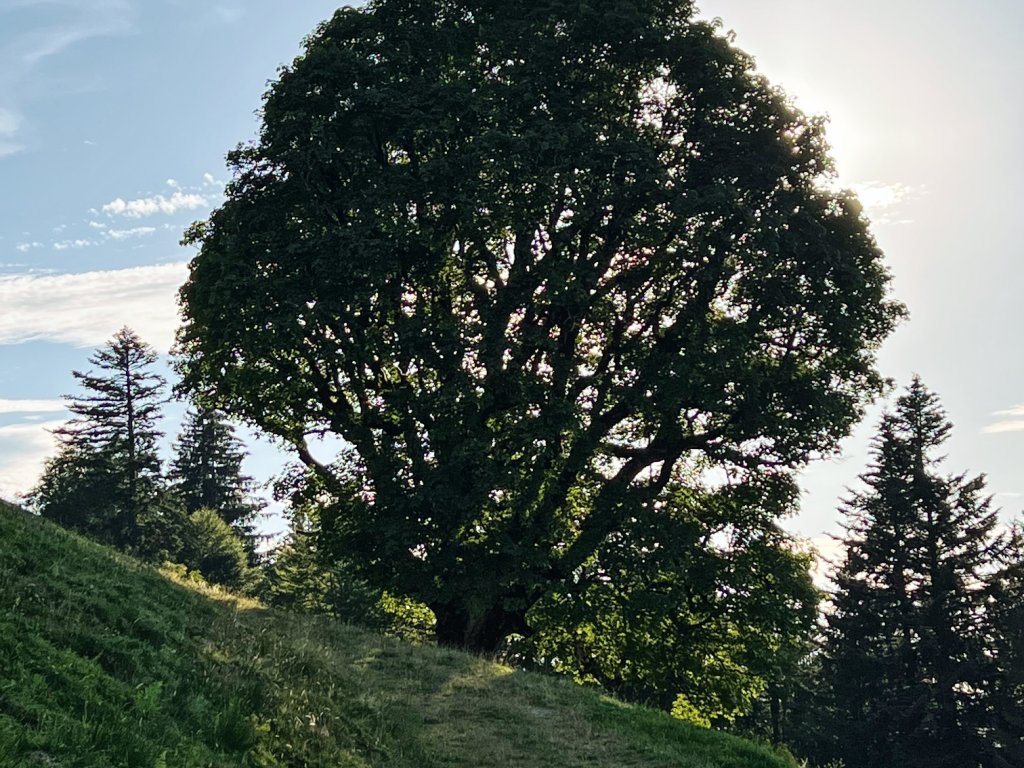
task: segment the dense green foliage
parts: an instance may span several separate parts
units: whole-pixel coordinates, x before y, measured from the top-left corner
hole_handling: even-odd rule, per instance
[[[725,479],[737,487],[786,473],[837,444],[881,387],[874,354],[902,311],[886,297],[889,279],[855,198],[832,189],[822,121],[805,117],[753,70],[753,63],[681,0],[627,0],[591,7],[573,1],[379,0],[360,10],[344,8],[309,37],[304,54],[273,83],[265,101],[260,140],[230,154],[234,175],[225,203],[186,238],[201,247],[182,292],[181,370],[188,391],[290,443],[336,497],[323,525],[336,550],[380,586],[430,605],[442,642],[491,650],[512,634],[531,634],[528,614],[600,567],[602,552],[635,534],[637,513],[670,516],[672,488]],[[305,441],[326,434],[342,436],[354,452],[330,468],[317,464]]]
[[[916,379],[883,420],[873,449],[873,464],[863,478],[868,489],[853,496],[846,510],[848,521],[845,559],[838,573],[822,669],[824,685],[830,693],[835,719],[831,725],[835,753],[851,768],[871,768],[888,765],[961,768],[1014,764],[1006,761],[1011,751],[1019,752],[1024,730],[995,732],[996,692],[1005,686],[999,660],[1010,650],[1000,647],[998,585],[1014,541],[997,531],[997,517],[984,493],[984,478],[941,474],[938,453],[952,428],[935,396]]]
[[[378,594],[365,583],[355,578],[345,564],[323,556],[316,543],[315,531],[308,521],[293,518],[289,535],[275,551],[269,568],[266,600],[272,605],[297,612],[326,615],[339,620],[367,625],[376,624],[379,618],[377,607]]]
[[[357,570],[348,563],[325,554],[318,546],[315,524],[310,518],[299,515],[292,517],[290,535],[274,550],[266,567],[263,595],[269,604],[283,609],[310,614],[319,614],[413,641],[424,641],[432,637],[434,617],[427,607],[409,599],[396,597],[373,586],[359,576]]]
[[[232,528],[216,511],[206,508],[201,508],[189,514],[189,522],[182,551],[177,559],[188,568],[199,573],[208,581],[241,591],[250,577],[249,554],[242,540]]]
[[[31,494],[31,503],[43,516],[102,541],[151,555],[179,549],[183,517],[168,497],[162,478],[157,443],[162,434],[158,428],[166,381],[152,370],[157,354],[130,329],[125,327],[88,359],[95,370],[72,373],[83,390],[79,395],[66,397],[73,419],[53,432],[59,440],[58,454],[48,461],[38,484]]]
[[[775,512],[747,488],[709,494],[678,487],[667,501],[669,510],[641,508],[622,535],[605,543],[569,590],[557,590],[540,602],[528,617],[537,631],[524,643],[533,662],[573,676],[582,682],[595,682],[625,698],[661,704],[682,717],[706,724],[724,724],[747,712],[772,683],[793,671],[814,628],[820,595],[809,578],[810,555],[796,552],[790,539],[775,526]]]
[[[409,645],[319,618],[273,612],[253,603],[173,581],[147,567],[0,502],[0,767],[73,766],[80,768],[367,766],[422,768],[546,767],[783,768],[794,764],[742,740],[672,722],[665,714],[624,705],[593,692],[449,650]]]

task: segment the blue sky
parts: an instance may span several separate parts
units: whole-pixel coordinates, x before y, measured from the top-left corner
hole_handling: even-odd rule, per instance
[[[277,68],[299,53],[301,39],[337,6],[315,0],[210,2],[172,0],[0,0],[0,495],[9,497],[30,487],[51,444],[44,427],[63,418],[56,400],[75,389],[70,370],[87,366],[86,356],[125,322],[165,352],[175,325],[174,295],[191,252],[177,245],[184,228],[218,204],[225,175],[224,152],[255,135],[261,95]],[[1022,263],[1019,237],[1022,163],[1020,82],[1024,79],[1024,8],[1010,0],[968,4],[959,0],[863,0],[857,3],[815,0],[703,0],[704,16],[719,16],[770,79],[784,87],[806,111],[830,114],[832,141],[842,184],[859,191],[894,275],[895,294],[908,305],[912,317],[881,350],[881,369],[902,387],[916,371],[941,397],[956,427],[948,448],[950,470],[984,472],[1008,519],[1024,506],[1024,364],[1020,349]],[[805,473],[805,509],[788,525],[810,538],[835,529],[837,500],[865,467],[878,407],[836,458],[818,463]],[[256,445],[248,470],[262,480],[281,463],[272,450]],[[172,408],[166,430],[177,429]]]
[[[76,390],[70,370],[88,368],[87,356],[125,323],[164,353],[170,344],[175,324],[175,291],[182,281],[190,252],[178,244],[184,228],[218,203],[226,173],[223,155],[238,143],[255,137],[262,94],[279,67],[299,53],[303,37],[336,9],[335,3],[306,0],[208,3],[191,0],[0,0],[0,495],[10,497],[31,487],[52,442],[44,427],[64,418],[53,401]],[[271,451],[258,447],[248,470],[263,479],[281,463]],[[173,435],[178,408],[171,407],[164,428]]]

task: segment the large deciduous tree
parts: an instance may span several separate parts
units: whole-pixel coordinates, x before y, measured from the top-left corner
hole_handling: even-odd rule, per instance
[[[951,428],[935,395],[916,379],[883,420],[873,449],[873,465],[863,477],[868,488],[852,497],[847,509],[846,557],[837,574],[833,611],[829,614],[823,673],[834,711],[834,748],[850,768],[872,768],[892,765],[961,768],[1014,764],[1005,760],[1009,742],[995,733],[993,692],[1005,689],[997,660],[1010,658],[1000,650],[999,606],[993,601],[1011,541],[997,529],[997,516],[984,493],[984,478],[941,474],[939,452]],[[1015,737],[1019,755],[1019,730]]]
[[[31,499],[42,515],[106,542],[125,547],[146,548],[162,536],[148,529],[163,513],[164,498],[157,442],[162,433],[157,428],[166,381],[152,369],[157,354],[132,329],[124,327],[88,359],[95,369],[85,372],[72,372],[84,392],[66,398],[73,419],[53,432],[59,441],[58,454],[48,462]]]
[[[803,116],[686,0],[618,0],[608,3],[442,0],[379,0],[360,10],[344,9],[310,35],[303,55],[283,71],[266,96],[260,141],[230,153],[234,174],[223,205],[187,235],[200,249],[182,292],[181,370],[187,389],[282,438],[328,483],[339,502],[322,528],[389,589],[430,604],[443,642],[490,649],[510,633],[529,631],[524,617],[555,585],[571,583],[609,541],[628,534],[635,509],[647,504],[655,515],[672,477],[739,484],[763,473],[785,473],[835,446],[882,385],[874,353],[903,311],[887,297],[888,275],[856,199],[833,188],[823,121]],[[306,440],[336,434],[353,447],[342,469],[317,463]]]

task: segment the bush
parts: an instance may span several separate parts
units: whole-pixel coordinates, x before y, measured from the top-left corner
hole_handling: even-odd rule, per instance
[[[182,560],[188,568],[201,574],[206,581],[234,589],[243,587],[249,576],[248,556],[244,543],[234,530],[214,510],[202,508],[189,515],[189,529]]]

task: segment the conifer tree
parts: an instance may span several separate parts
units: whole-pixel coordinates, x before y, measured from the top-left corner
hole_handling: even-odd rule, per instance
[[[984,478],[941,474],[937,453],[952,429],[937,399],[916,377],[891,414],[884,415],[873,449],[873,464],[862,478],[868,487],[847,502],[846,558],[837,575],[833,611],[829,614],[824,673],[835,709],[835,749],[850,768],[878,768],[897,765],[960,768],[988,765],[1000,746],[992,741],[989,698],[995,678],[991,575],[1004,558],[1007,540],[996,532],[996,514],[984,492]]]
[[[253,521],[263,505],[252,497],[253,480],[242,472],[242,463],[246,454],[232,427],[220,412],[196,405],[187,412],[182,431],[175,444],[175,453],[170,472],[170,477],[176,493],[188,513],[192,514],[201,509],[213,509],[220,518],[241,533],[251,550],[254,538]]]
[[[995,686],[991,711],[993,722],[993,739],[997,748],[993,765],[1002,768],[1024,765],[1024,531],[1018,530],[1013,531],[1011,563],[999,576],[993,607],[996,621],[997,660],[999,673]]]
[[[157,428],[166,383],[152,368],[157,358],[155,351],[126,326],[88,359],[95,369],[72,374],[85,392],[76,396],[66,396],[73,418],[65,425],[53,431],[59,442],[58,454],[48,462],[31,499],[42,515],[106,542],[123,547],[139,547],[145,539],[148,546],[159,546],[162,535],[155,535],[153,523],[170,514],[165,504],[157,445],[161,433]]]

